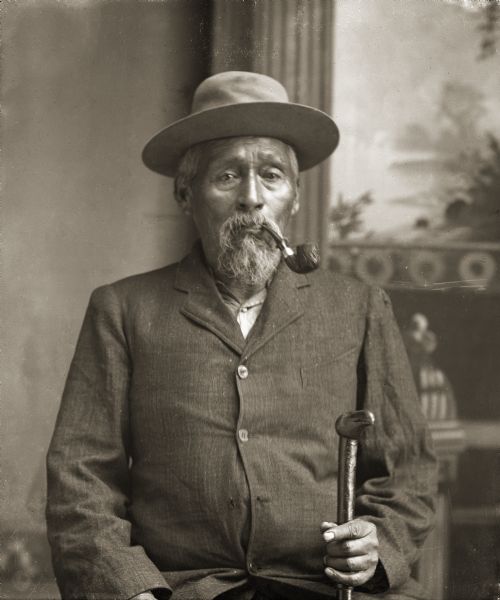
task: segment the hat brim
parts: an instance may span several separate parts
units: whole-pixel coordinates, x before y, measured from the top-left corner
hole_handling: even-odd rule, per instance
[[[174,177],[180,160],[190,147],[202,142],[224,138],[247,136],[269,137],[278,139],[291,146],[296,152],[300,171],[306,170],[316,165],[328,157],[337,147],[339,139],[338,129],[331,117],[318,109],[298,104],[273,102],[260,102],[229,105],[192,114],[175,122],[152,137],[143,150],[142,157],[144,164],[153,171],[170,177]]]

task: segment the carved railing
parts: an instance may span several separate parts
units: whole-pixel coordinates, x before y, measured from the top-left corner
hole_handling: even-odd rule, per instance
[[[394,288],[423,289],[442,291],[450,289],[463,289],[500,291],[500,243],[460,242],[439,243],[425,242],[411,243],[372,242],[364,241],[331,242],[326,260],[331,270],[354,276],[364,281],[390,289]]]

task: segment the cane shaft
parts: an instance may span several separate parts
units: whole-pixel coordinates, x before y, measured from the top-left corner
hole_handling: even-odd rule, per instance
[[[339,459],[338,471],[339,471],[338,486],[337,521],[339,525],[352,520],[354,517],[355,485],[356,458],[358,441],[346,438],[340,438]]]
[[[350,587],[343,587],[338,589],[337,594],[337,600],[352,600],[352,588]]]
[[[339,474],[338,483],[337,514],[337,521],[339,525],[354,519],[355,488],[356,460],[358,441],[340,436],[339,459],[338,470]],[[338,589],[337,596],[338,600],[352,600],[352,588],[343,586]]]

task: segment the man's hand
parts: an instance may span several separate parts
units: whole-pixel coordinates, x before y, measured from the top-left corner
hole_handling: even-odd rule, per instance
[[[322,522],[321,527],[323,538],[327,544],[324,560],[325,568],[325,574],[333,581],[352,587],[359,586],[370,580],[373,576],[379,560],[378,549],[378,540],[376,527],[373,523],[359,519],[355,519],[339,526],[331,522]]]

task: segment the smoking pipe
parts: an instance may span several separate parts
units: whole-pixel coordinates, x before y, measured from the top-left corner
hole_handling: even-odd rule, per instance
[[[308,243],[297,246],[295,250],[290,247],[287,240],[281,233],[277,225],[273,223],[272,226],[267,223],[262,223],[261,227],[271,235],[280,250],[287,265],[291,270],[297,273],[308,273],[318,268],[320,261],[319,251],[316,244]]]

